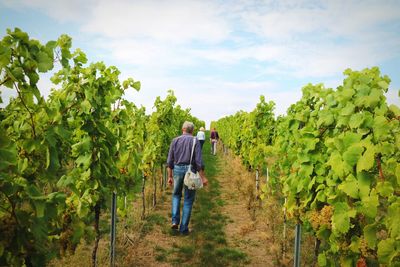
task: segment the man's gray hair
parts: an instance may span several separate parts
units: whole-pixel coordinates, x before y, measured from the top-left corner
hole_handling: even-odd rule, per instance
[[[187,133],[193,133],[194,129],[194,124],[192,122],[186,121],[185,121],[182,126],[182,129],[185,129]]]

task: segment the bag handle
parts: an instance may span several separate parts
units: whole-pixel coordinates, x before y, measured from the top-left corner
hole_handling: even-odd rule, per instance
[[[192,159],[194,151],[195,145],[196,136],[195,138],[194,136],[193,140],[193,144],[191,152],[190,163],[190,167],[191,165]]]

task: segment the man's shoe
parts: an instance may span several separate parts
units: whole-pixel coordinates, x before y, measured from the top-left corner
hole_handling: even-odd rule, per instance
[[[181,232],[180,233],[180,234],[185,236],[189,235],[190,231],[188,229],[187,231]]]
[[[178,224],[172,224],[171,229],[176,230],[178,230],[178,226],[179,228]]]

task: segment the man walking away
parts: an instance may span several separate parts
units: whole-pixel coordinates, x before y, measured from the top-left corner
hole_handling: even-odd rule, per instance
[[[203,185],[207,185],[208,181],[204,174],[204,165],[202,159],[201,149],[200,144],[196,138],[192,136],[194,128],[194,124],[191,122],[185,121],[182,127],[182,135],[173,139],[170,146],[167,162],[168,168],[168,184],[173,185],[172,206],[172,224],[171,228],[175,230],[179,229],[180,233],[185,235],[189,233],[189,229],[188,227],[196,191],[194,190],[189,190],[187,186],[184,185],[184,176],[189,167],[190,162],[192,162],[192,171],[198,171],[203,181]],[[180,217],[180,202],[182,195],[182,191],[184,188],[184,197],[182,213],[182,220]],[[195,142],[195,146],[192,161],[190,159],[193,142]]]

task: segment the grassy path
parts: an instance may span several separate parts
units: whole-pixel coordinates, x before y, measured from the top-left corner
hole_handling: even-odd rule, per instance
[[[196,198],[193,209],[191,221],[189,226],[191,233],[187,236],[182,236],[169,229],[170,223],[170,215],[171,195],[170,190],[162,202],[146,220],[147,225],[142,229],[146,229],[137,243],[131,246],[121,262],[119,263],[123,266],[243,266],[249,264],[250,260],[246,253],[229,245],[225,228],[228,224],[233,223],[228,214],[224,210],[225,201],[223,198],[219,180],[217,179],[223,165],[220,156],[213,156],[210,152],[210,144],[206,141],[203,148],[203,159],[206,166],[206,175],[209,180],[209,185],[203,189],[197,192]]]
[[[207,141],[203,150],[203,156],[206,167],[206,175],[210,181],[207,190],[199,191],[196,201],[195,211],[193,214],[193,223],[194,245],[198,251],[198,261],[194,263],[200,266],[239,266],[249,262],[247,255],[240,250],[229,246],[225,229],[226,225],[232,222],[229,216],[223,213],[223,209],[225,202],[222,197],[222,193],[220,183],[218,179],[218,175],[223,167],[220,157],[211,155],[210,149],[210,145]]]
[[[164,195],[164,199],[147,218],[141,230],[141,236],[137,237],[136,242],[129,247],[122,259],[120,253],[120,266],[277,266],[270,255],[278,252],[280,246],[267,245],[274,241],[269,233],[270,231],[264,209],[255,209],[259,203],[255,197],[252,179],[237,159],[233,161],[232,157],[223,155],[221,150],[216,157],[210,154],[210,144],[206,141],[203,150],[203,159],[206,166],[206,175],[209,180],[209,186],[197,192],[192,214],[191,222],[189,226],[191,233],[187,236],[181,236],[170,229],[170,216],[171,194],[170,190]]]
[[[222,209],[224,202],[221,197],[221,190],[219,181],[216,179],[221,167],[219,158],[210,154],[210,145],[207,141],[203,148],[203,158],[206,168],[206,175],[209,180],[209,185],[202,190],[198,191],[193,209],[190,227],[192,233],[188,236],[175,236],[176,232],[168,231],[174,241],[171,247],[166,247],[156,246],[156,258],[161,263],[163,262],[178,266],[240,266],[248,262],[248,258],[246,254],[237,249],[228,246],[225,231],[225,227],[229,221],[229,217],[223,214]],[[169,223],[170,219],[168,216],[167,220]],[[170,203],[169,198],[166,202]]]
[[[269,233],[271,232],[267,224],[268,219],[263,212],[268,209],[256,209],[259,202],[255,200],[254,187],[249,173],[243,168],[238,159],[224,155],[220,149],[218,156],[211,155],[209,143],[207,139],[203,149],[203,158],[206,168],[206,175],[209,181],[209,185],[197,193],[193,208],[191,221],[189,227],[191,232],[188,236],[183,236],[170,229],[171,189],[164,191],[155,208],[149,211],[145,220],[141,220],[133,215],[121,221],[117,229],[117,239],[116,260],[117,266],[240,266],[277,266],[270,256],[280,248],[269,244],[275,242]],[[90,264],[90,257],[91,245],[81,245],[76,254],[49,265],[52,266],[86,266]],[[108,266],[108,239],[105,235],[100,243],[99,252],[99,266]],[[132,214],[139,214],[141,210],[140,201],[135,201]]]

